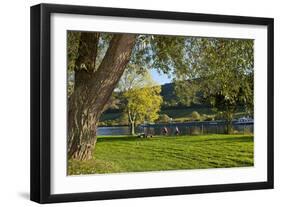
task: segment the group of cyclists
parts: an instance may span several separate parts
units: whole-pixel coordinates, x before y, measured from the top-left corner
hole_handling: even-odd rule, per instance
[[[144,128],[144,133],[139,136],[141,137],[145,137],[143,138],[152,137],[154,133],[154,131],[149,128]],[[167,127],[163,127],[161,130],[161,134],[164,135],[169,135],[169,132]],[[180,133],[180,132],[177,126],[176,125],[174,133],[175,135],[179,135]],[[171,132],[170,134],[172,134]]]
[[[168,131],[167,127],[163,127],[162,130],[161,130],[163,135],[168,135]],[[176,125],[175,131],[175,135],[179,135],[180,133],[180,132],[177,126]]]

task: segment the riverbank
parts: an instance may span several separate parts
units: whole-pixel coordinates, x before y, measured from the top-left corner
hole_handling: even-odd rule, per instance
[[[206,121],[217,120],[221,118],[222,117],[216,117],[217,113],[216,113],[209,107],[187,107],[185,108],[164,109],[160,111],[160,115],[166,115],[171,118],[173,122],[177,122],[178,123],[194,121],[192,117],[192,112],[197,112],[200,116],[199,120],[196,121]],[[128,120],[127,115],[121,112],[106,112],[102,114],[99,124],[100,128],[101,127],[125,126],[128,125]],[[247,114],[243,108],[239,107],[238,106],[238,111],[234,114],[234,118],[236,119],[247,115]],[[156,120],[156,122],[163,123],[163,120],[159,122],[159,121]],[[167,120],[168,123],[171,120]]]
[[[158,136],[146,139],[129,136],[102,136],[98,137],[93,159],[88,161],[82,161],[68,160],[68,175],[104,173],[136,172],[170,170],[189,169],[224,168],[253,166],[254,160],[253,155],[254,147],[252,135],[236,135],[214,134],[213,135],[187,136]]]

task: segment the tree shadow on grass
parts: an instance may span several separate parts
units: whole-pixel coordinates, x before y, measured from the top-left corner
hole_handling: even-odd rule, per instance
[[[251,136],[233,137],[218,138],[214,137],[212,138],[211,136],[210,138],[206,137],[206,139],[192,140],[188,140],[190,136],[186,136],[186,140],[190,143],[198,143],[202,142],[203,143],[216,141],[229,142],[253,142],[253,139],[255,139]],[[131,141],[152,141],[154,140],[153,136],[152,138],[144,138],[128,136],[129,137],[102,137],[98,138],[98,142],[110,142]],[[171,137],[163,137],[163,139],[169,138],[173,138]],[[158,140],[162,138],[161,137],[157,137]],[[194,139],[194,136],[191,137]]]
[[[131,137],[129,136],[127,137],[102,137],[98,138],[98,140],[96,141],[101,142],[112,142],[119,141],[117,142],[122,141],[141,141],[150,140],[146,138],[135,137]]]
[[[213,141],[221,142],[219,141],[224,142],[253,142],[253,137],[249,136],[245,136],[247,137],[243,137],[227,138],[228,137],[224,138],[213,138],[198,140],[189,140],[188,142],[192,143],[201,142],[205,142],[203,143],[210,142],[215,142]]]

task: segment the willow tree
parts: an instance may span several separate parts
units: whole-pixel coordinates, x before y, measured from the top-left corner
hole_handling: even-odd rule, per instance
[[[176,60],[183,57],[182,53],[184,44],[184,37],[170,37],[150,35],[120,34],[114,34],[91,32],[80,32],[70,31],[68,35],[68,81],[69,85],[68,90],[68,135],[67,139],[68,145],[68,158],[83,160],[91,159],[93,150],[96,142],[97,123],[102,113],[108,105],[112,93],[124,71],[128,63],[138,65],[141,71],[145,68],[154,68],[161,70],[165,73],[169,73],[175,66]]]
[[[130,59],[136,36],[131,34],[114,34],[111,38],[107,50],[98,67],[96,67],[97,56],[100,34],[98,33],[92,33],[84,32],[80,34],[79,45],[77,51],[77,57],[74,64],[74,89],[68,101],[68,157],[81,160],[90,159],[91,157],[92,147],[95,146],[96,140],[96,132],[98,120],[123,72]]]
[[[254,63],[254,57],[253,53],[254,47],[254,41],[246,39],[233,39],[211,38],[197,38],[193,37],[187,39],[185,43],[186,53],[186,67],[176,71],[177,80],[176,83],[176,92],[181,101],[186,104],[201,102],[211,104],[217,112],[221,113],[226,121],[226,132],[229,133],[232,131],[232,124],[233,116],[237,110],[238,106],[242,106],[252,113],[253,109],[253,85]]]

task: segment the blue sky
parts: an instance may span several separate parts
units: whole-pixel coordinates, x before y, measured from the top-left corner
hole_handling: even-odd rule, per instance
[[[151,69],[150,72],[151,75],[154,81],[155,81],[159,84],[162,85],[166,83],[170,83],[172,82],[172,78],[169,78],[168,75],[161,73],[163,72],[159,73],[156,69]]]

